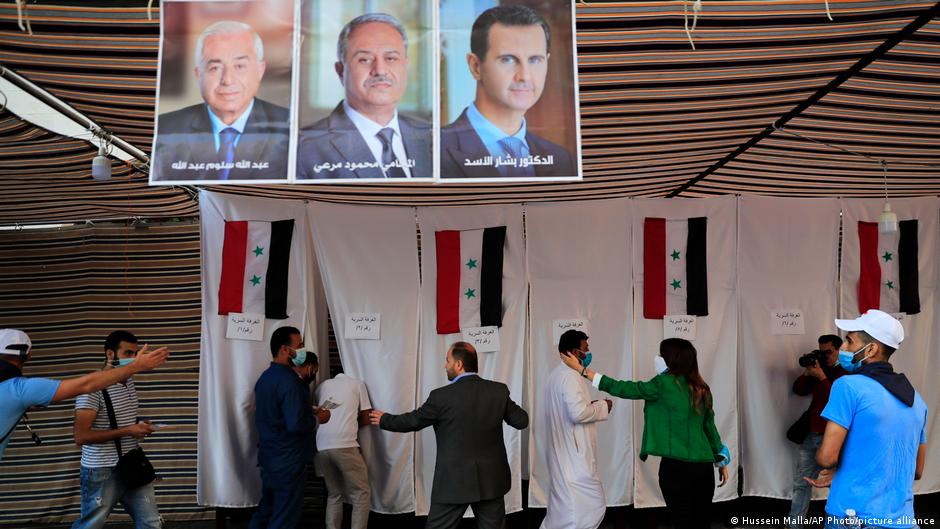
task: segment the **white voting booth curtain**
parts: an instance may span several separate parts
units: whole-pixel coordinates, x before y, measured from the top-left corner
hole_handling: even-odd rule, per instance
[[[739,198],[737,267],[740,298],[740,345],[738,386],[742,429],[741,436],[741,462],[744,469],[744,495],[790,499],[798,446],[786,439],[785,431],[809,406],[810,397],[800,397],[792,393],[792,383],[804,370],[798,366],[798,357],[817,348],[819,335],[837,333],[833,321],[837,313],[838,284],[839,204],[838,199],[800,199],[748,196]],[[775,321],[798,322],[796,326],[774,326]]]
[[[308,205],[308,217],[344,372],[366,383],[373,408],[392,413],[402,413],[414,410],[417,364],[418,296],[418,252],[415,225],[415,211],[411,208],[352,206],[317,203]],[[386,432],[374,427],[364,427],[359,430],[360,444],[368,466],[372,492],[372,511],[394,514],[414,511],[414,434]],[[346,337],[350,313],[377,314],[380,319],[379,339],[352,339]]]
[[[583,320],[593,356],[592,368],[620,379],[633,379],[632,321],[633,305],[631,294],[632,263],[630,201],[626,199],[584,202],[526,205],[526,239],[530,289],[530,323],[528,375],[530,425],[529,432],[529,506],[545,508],[549,487],[549,480],[544,440],[550,435],[543,421],[545,381],[552,369],[560,363],[553,326],[555,322]],[[630,505],[633,500],[633,409],[628,401],[616,401],[607,422],[598,422],[598,467],[608,506]],[[595,399],[605,397],[595,392]]]
[[[738,418],[736,399],[738,373],[736,367],[737,345],[737,297],[735,289],[736,203],[735,196],[701,199],[638,199],[633,201],[633,258],[634,326],[634,379],[648,380],[655,374],[654,358],[659,352],[659,344],[663,337],[663,320],[643,318],[643,259],[644,219],[648,217],[681,220],[696,217],[707,217],[707,274],[708,316],[697,317],[695,338],[692,342],[697,351],[700,371],[713,392],[717,429],[732,455],[730,482],[716,491],[715,501],[737,498]],[[659,458],[651,455],[644,463],[638,459],[643,427],[642,401],[634,405],[635,473],[634,503],[637,508],[665,506],[658,483]]]
[[[271,362],[269,340],[274,329],[288,324],[303,331],[305,326],[307,281],[304,264],[307,253],[305,209],[302,201],[273,200],[231,196],[202,191],[200,197],[203,290],[202,294],[203,316],[201,328],[199,387],[199,421],[197,439],[197,502],[201,505],[224,507],[245,507],[257,505],[260,498],[260,472],[257,468],[257,434],[254,423],[254,386],[258,378]],[[226,338],[227,318],[218,314],[218,296],[221,273],[225,220],[273,221],[294,219],[294,227],[290,251],[287,309],[288,318],[284,320],[265,320],[262,341],[231,340]]]
[[[503,321],[499,331],[500,351],[479,354],[480,376],[507,384],[512,400],[522,403],[524,376],[523,370],[526,304],[527,304],[523,213],[521,205],[504,206],[418,208],[417,213],[421,241],[420,336],[417,405],[424,402],[432,390],[448,383],[444,368],[446,350],[451,343],[464,339],[460,333],[439,335],[436,330],[436,288],[437,272],[435,232],[441,230],[467,230],[506,226],[503,269],[502,296]],[[415,481],[416,511],[419,516],[428,514],[436,451],[436,443],[432,428],[426,428],[415,437]],[[521,436],[519,431],[504,424],[504,433],[508,457],[512,474],[512,488],[506,497],[506,512],[521,511]]]
[[[940,436],[939,418],[940,386],[937,382],[940,375],[940,315],[937,310],[938,262],[940,258],[940,200],[936,197],[902,199],[893,198],[890,202],[900,221],[918,219],[918,267],[920,314],[902,314],[901,320],[906,336],[891,360],[895,370],[904,373],[928,405],[927,438],[927,456],[923,478],[915,482],[914,493],[928,493],[940,490],[940,446],[937,441]],[[877,222],[884,203],[881,199],[844,199],[842,203],[843,223],[842,295],[841,312],[843,318],[856,318],[859,314],[857,287],[860,271],[858,221]],[[882,311],[897,313],[897,307],[886,306],[883,293]],[[879,255],[890,248],[879,245]]]

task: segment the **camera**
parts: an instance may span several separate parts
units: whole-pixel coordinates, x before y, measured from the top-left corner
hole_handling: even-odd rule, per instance
[[[798,361],[800,366],[804,368],[812,367],[820,363],[825,364],[827,360],[827,353],[818,349],[816,349],[809,353],[800,356]]]

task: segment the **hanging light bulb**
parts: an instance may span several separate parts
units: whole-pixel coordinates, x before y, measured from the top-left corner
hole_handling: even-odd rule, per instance
[[[882,212],[879,217],[878,226],[879,233],[886,234],[896,233],[898,230],[898,220],[897,216],[892,210],[889,202],[888,202],[887,179],[887,169],[885,160],[880,161],[884,174],[885,201]]]
[[[111,179],[111,162],[107,155],[106,143],[103,135],[100,139],[98,155],[92,159],[92,176],[94,180],[101,181],[106,181]]]

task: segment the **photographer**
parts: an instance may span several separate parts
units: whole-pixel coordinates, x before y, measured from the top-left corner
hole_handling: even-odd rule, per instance
[[[811,488],[803,477],[814,479],[822,468],[816,464],[815,456],[823,437],[827,421],[819,415],[828,403],[832,382],[846,372],[838,363],[838,351],[843,342],[837,335],[821,335],[818,340],[819,349],[800,357],[799,363],[805,370],[793,383],[793,393],[802,396],[812,395],[812,399],[807,410],[787,433],[788,438],[799,445],[799,455],[793,485],[788,527],[795,529],[801,529],[809,508],[812,493]]]

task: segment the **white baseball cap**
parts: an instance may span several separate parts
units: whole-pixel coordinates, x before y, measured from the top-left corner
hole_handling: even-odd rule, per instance
[[[896,318],[885,312],[875,309],[871,309],[855,319],[835,319],[835,325],[840,329],[848,332],[863,331],[882,344],[896,349],[904,338],[904,330],[902,325]]]
[[[0,329],[0,354],[17,355],[25,355],[31,347],[31,341],[27,334],[22,331],[15,329]]]

